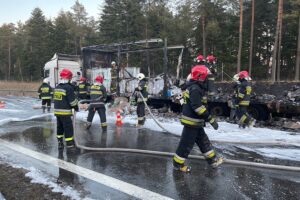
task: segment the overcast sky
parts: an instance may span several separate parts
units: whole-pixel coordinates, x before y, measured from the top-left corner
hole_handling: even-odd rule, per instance
[[[56,17],[59,11],[63,9],[65,11],[70,11],[72,6],[74,5],[75,0],[0,0],[0,27],[4,23],[15,23],[19,21],[24,22],[30,18],[32,10],[38,6],[43,12],[46,18],[52,18]],[[79,0],[80,3],[83,4],[89,16],[94,16],[95,19],[97,19],[100,12],[100,9],[103,5],[104,0]]]

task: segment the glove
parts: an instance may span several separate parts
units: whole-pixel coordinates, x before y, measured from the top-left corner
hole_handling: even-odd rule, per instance
[[[79,110],[79,109],[78,105],[77,105],[73,107],[76,112],[80,111]]]
[[[209,115],[208,120],[212,127],[216,130],[218,130],[218,126],[219,128],[217,121],[216,123],[215,117],[214,119],[211,115],[210,117]]]
[[[130,101],[130,105],[135,106],[136,104],[136,102],[134,98],[133,97]]]
[[[135,91],[140,91],[137,86],[135,89]]]

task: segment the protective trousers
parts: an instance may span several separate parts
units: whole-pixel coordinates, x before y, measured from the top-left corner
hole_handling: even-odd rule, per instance
[[[42,99],[42,108],[44,113],[46,109],[46,104],[47,106],[48,113],[50,111],[51,107],[51,99]]]
[[[137,111],[138,121],[138,125],[144,125],[145,121],[145,104],[143,102],[139,102],[138,104],[137,102]]]
[[[72,121],[71,116],[58,116],[58,115],[56,116],[57,120],[57,137],[58,141],[62,142],[64,137],[67,144],[67,146],[74,144],[74,136],[73,138],[74,132],[73,125]]]
[[[104,128],[108,127],[107,126],[106,119],[106,110],[104,106],[102,107],[96,107],[90,106],[88,110],[89,111],[88,115],[87,122],[91,124],[96,111],[98,112],[100,119],[101,123],[101,127]]]
[[[253,118],[249,115],[247,110],[248,108],[248,106],[241,106],[241,104],[238,108],[238,115],[239,121],[239,125],[244,128],[247,126],[248,126],[253,122]]]
[[[208,137],[205,132],[203,127],[196,128],[192,127],[184,126],[179,145],[176,151],[176,155],[177,155],[182,158],[186,159],[190,153],[193,148],[195,142],[197,144],[201,152],[205,155],[209,152],[213,152],[213,148],[211,143]]]

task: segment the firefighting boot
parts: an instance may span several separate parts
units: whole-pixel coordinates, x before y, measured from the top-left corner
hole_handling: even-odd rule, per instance
[[[48,114],[51,110],[51,107],[47,107]]]
[[[85,125],[85,127],[88,131],[89,130],[92,124],[91,122],[87,122]]]
[[[46,109],[46,106],[43,105],[42,108],[44,114]]]
[[[107,123],[106,122],[102,122],[101,125],[102,131],[105,132],[107,131]]]
[[[184,162],[185,160],[176,155],[174,155],[173,160],[173,168],[174,170],[179,171],[186,173],[190,173],[191,169],[191,167],[187,165],[184,164]]]
[[[59,150],[63,150],[64,148],[64,144],[62,138],[60,139],[58,139],[58,148]]]
[[[206,160],[208,163],[212,168],[216,168],[223,163],[223,159],[222,157],[218,157],[215,152],[214,150],[211,150],[205,153],[204,154],[204,158],[205,156]]]

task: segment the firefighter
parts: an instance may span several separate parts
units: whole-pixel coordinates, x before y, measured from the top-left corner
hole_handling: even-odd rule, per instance
[[[191,172],[191,167],[185,164],[185,160],[186,160],[195,143],[197,144],[201,151],[204,155],[208,163],[211,167],[215,168],[220,165],[223,161],[222,157],[218,157],[209,139],[204,130],[205,122],[209,122],[216,131],[218,128],[218,124],[215,119],[209,114],[208,110],[201,100],[205,93],[206,88],[204,85],[204,83],[207,78],[209,71],[207,67],[203,65],[197,65],[192,68],[190,81],[186,84],[186,89],[183,94],[184,98],[183,109],[181,118],[181,122],[184,126],[180,141],[177,149],[175,154],[173,158],[173,163],[174,169],[183,172]]]
[[[239,80],[240,84],[237,87],[237,94],[238,110],[237,115],[239,119],[239,127],[244,128],[253,125],[254,121],[254,119],[248,114],[247,110],[249,106],[250,102],[250,98],[252,90],[252,87],[250,81],[251,79],[247,71],[242,71],[238,73]]]
[[[139,73],[137,76],[138,81],[139,79],[138,87],[135,88],[135,94],[137,105],[137,109],[138,121],[137,126],[141,126],[144,125],[145,121],[145,106],[144,102],[145,101],[146,103],[148,99],[147,82],[147,79],[146,79],[144,74],[143,73]],[[142,97],[140,95],[144,96]],[[143,102],[143,98],[144,98],[144,100]]]
[[[47,111],[50,112],[51,108],[51,101],[53,93],[52,87],[49,85],[49,81],[48,78],[45,78],[43,81],[42,85],[39,87],[38,91],[39,97],[42,101],[42,105],[43,113],[45,113],[46,107],[47,104]]]
[[[111,70],[111,80],[110,93],[115,93],[117,92],[118,80],[118,68],[115,61],[112,61],[111,64],[112,69]]]
[[[72,115],[72,109],[78,112],[78,100],[76,99],[73,87],[70,82],[73,75],[71,71],[67,69],[63,69],[60,73],[60,78],[61,78],[60,82],[54,90],[54,96],[53,94],[54,102],[54,113],[57,119],[57,129],[58,149],[64,149],[63,137],[65,139],[67,148],[75,148],[74,135],[74,129],[71,117]]]
[[[107,129],[106,116],[106,112],[105,103],[107,98],[107,94],[106,89],[103,85],[104,77],[99,75],[95,79],[95,83],[91,86],[90,91],[90,95],[91,101],[88,110],[89,111],[87,121],[86,128],[88,129],[91,127],[93,119],[94,116],[96,111],[98,112],[101,122],[101,126],[103,131],[106,131]]]
[[[87,84],[87,79],[84,77],[82,77],[81,76],[80,81],[77,88],[78,92],[78,98],[82,100],[84,99],[88,99],[89,91],[90,84],[88,82]]]
[[[233,94],[231,98],[230,109],[231,107],[230,116],[230,121],[235,122],[237,117],[237,111],[239,106],[238,97],[238,89],[240,84],[241,84],[239,80],[239,74],[235,74],[237,75],[234,75],[233,80],[235,83],[233,86],[234,93]]]

